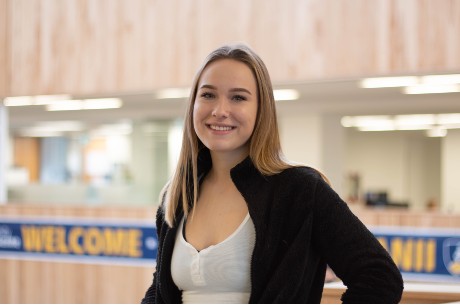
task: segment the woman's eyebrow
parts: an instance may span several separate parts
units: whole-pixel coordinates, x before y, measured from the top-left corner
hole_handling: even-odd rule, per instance
[[[214,90],[218,90],[216,89],[218,88],[212,85],[205,84],[199,87],[201,88],[198,89],[203,89],[205,88]]]
[[[248,89],[237,87],[238,88],[233,88],[229,89],[229,92],[245,92],[249,94],[249,95],[253,95],[252,94]],[[207,84],[203,84],[199,89],[203,89],[207,88],[208,89],[217,90],[217,87],[212,85]]]
[[[233,88],[228,91],[233,92],[245,92],[249,94],[250,95],[252,95],[252,93],[248,90],[244,88]]]

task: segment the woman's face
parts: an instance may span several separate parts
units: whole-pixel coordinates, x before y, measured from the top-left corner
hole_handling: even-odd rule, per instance
[[[194,128],[198,137],[205,146],[209,148],[211,152],[224,152],[237,154],[243,156],[248,154],[249,150],[248,141],[252,134],[254,129],[258,108],[258,101],[256,80],[250,68],[245,63],[230,59],[222,59],[211,63],[203,71],[197,87],[197,93],[194,106],[193,117]]]

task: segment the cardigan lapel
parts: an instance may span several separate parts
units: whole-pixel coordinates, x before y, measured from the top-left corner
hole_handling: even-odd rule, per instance
[[[162,268],[160,269],[159,282],[163,284],[160,286],[160,290],[166,304],[181,303],[181,295],[180,291],[173,281],[171,271],[171,264],[175,241],[177,232],[178,222],[182,219],[183,215],[182,209],[176,213],[176,218],[174,226],[171,228],[165,223],[167,227],[165,234],[164,241],[163,250],[161,259],[162,263],[161,262]],[[179,299],[173,298],[179,296]]]
[[[262,175],[255,167],[249,156],[231,170],[231,177],[233,182],[245,200],[248,206],[249,213],[254,223],[256,230],[256,236],[263,235],[266,225],[263,220],[265,215],[268,211],[267,203],[270,202],[270,197],[273,191],[269,180],[271,177]],[[178,223],[184,215],[180,202],[176,214],[176,222],[173,228],[168,227],[165,234],[163,249],[165,250],[161,258],[163,266],[160,271],[160,284],[163,280],[163,285],[160,285],[161,294],[163,295],[165,303],[181,303],[181,292],[174,283],[171,273],[171,263],[177,231]],[[200,185],[206,175],[212,167],[212,160],[208,148],[204,148],[199,152],[197,166],[198,184]],[[254,274],[260,273],[255,266],[260,265],[256,263],[263,256],[259,254],[252,257],[251,273]],[[254,282],[254,278],[252,278],[252,288],[251,299],[254,295],[254,292],[259,293],[258,284]],[[188,181],[189,190],[193,190],[193,185],[192,181]],[[263,241],[256,239],[256,246]]]

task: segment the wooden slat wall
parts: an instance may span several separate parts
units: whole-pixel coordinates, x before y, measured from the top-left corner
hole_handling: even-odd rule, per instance
[[[362,76],[366,75],[456,71],[460,70],[460,0],[382,0],[378,1],[356,0],[352,1],[338,0],[223,0],[219,1],[201,0],[117,0],[0,0],[0,6],[6,2],[8,15],[7,64],[10,75],[7,86],[10,95],[65,93],[81,94],[92,93],[126,92],[173,86],[189,85],[196,69],[209,51],[226,42],[244,41],[250,44],[265,60],[275,82],[282,82]]]
[[[70,303],[78,304],[93,303],[109,303],[113,304],[126,303],[130,304],[139,303],[152,280],[152,275],[154,268],[121,266],[88,265],[50,262],[7,260],[1,259],[0,264],[0,277],[3,283],[0,287],[0,302],[4,304],[11,303],[15,304],[26,303],[55,303],[59,304]]]
[[[7,0],[0,0],[0,98],[7,96],[7,87],[8,89],[7,81],[9,69],[7,69],[8,64],[7,57],[7,52],[8,54],[7,47],[8,47],[7,40]]]

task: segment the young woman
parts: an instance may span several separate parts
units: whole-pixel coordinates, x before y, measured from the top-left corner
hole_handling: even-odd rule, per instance
[[[283,160],[280,144],[272,85],[267,69],[261,59],[247,45],[222,46],[209,55],[195,78],[186,116],[180,158],[173,178],[165,188],[156,219],[159,244],[156,270],[153,281],[142,302],[153,303],[319,303],[324,285],[326,266],[330,267],[348,288],[341,298],[344,303],[395,303],[400,300],[403,288],[403,282],[399,271],[386,251],[366,228],[352,213],[319,172],[309,167],[294,166]]]

